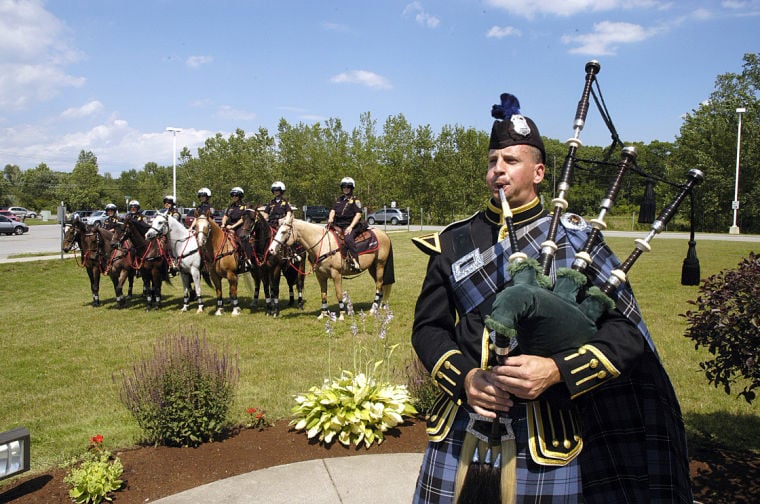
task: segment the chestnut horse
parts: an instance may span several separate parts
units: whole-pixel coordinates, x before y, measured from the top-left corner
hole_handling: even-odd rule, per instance
[[[339,305],[339,319],[343,321],[345,309],[345,301],[342,288],[342,276],[355,274],[345,259],[337,233],[322,226],[295,219],[290,215],[284,219],[277,232],[270,247],[270,253],[276,253],[282,246],[300,243],[305,247],[320,286],[322,303],[320,319],[328,314],[327,293],[327,282],[330,277],[333,281]],[[392,245],[390,239],[386,233],[378,229],[367,229],[369,247],[363,251],[362,239],[357,239],[361,271],[368,270],[375,282],[375,295],[370,313],[375,313],[383,302],[387,303],[391,288],[395,280]]]
[[[238,284],[238,255],[236,239],[235,235],[224,230],[209,217],[208,213],[197,216],[197,238],[205,258],[210,258],[209,268],[210,278],[217,293],[217,308],[214,314],[218,316],[223,314],[222,278],[226,278],[229,284],[229,293],[232,306],[232,316],[238,316],[241,312],[237,298]]]

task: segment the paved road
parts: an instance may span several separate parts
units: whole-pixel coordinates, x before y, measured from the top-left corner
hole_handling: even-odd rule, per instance
[[[0,262],[39,260],[43,258],[38,256],[9,259],[10,255],[48,253],[44,258],[61,258],[61,229],[59,225],[49,224],[51,225],[31,226],[29,232],[23,235],[0,235]],[[697,242],[704,240],[720,240],[729,241],[760,242],[760,235],[730,235],[726,233],[696,233]],[[430,226],[408,226],[388,226],[387,230],[411,231],[420,234],[434,230],[440,230],[442,227]],[[637,238],[644,238],[648,233],[641,231],[634,232],[622,231],[607,231],[604,235]],[[655,239],[677,239],[688,241],[690,234],[683,232],[665,232],[658,235]]]

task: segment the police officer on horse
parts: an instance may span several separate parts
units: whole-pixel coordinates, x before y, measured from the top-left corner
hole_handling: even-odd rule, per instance
[[[360,224],[362,217],[362,208],[361,201],[353,193],[355,185],[354,179],[350,177],[344,177],[340,183],[342,194],[335,202],[329,214],[328,221],[328,227],[332,226],[339,229],[344,236],[347,253],[347,262],[352,269],[357,272],[362,271],[358,261],[358,253],[355,241],[355,236],[363,231],[363,225]]]
[[[271,188],[274,198],[266,205],[265,210],[268,216],[268,222],[271,227],[278,228],[280,223],[280,220],[292,213],[292,209],[287,199],[283,198],[286,188],[284,183],[280,181],[276,181],[272,184]]]
[[[253,255],[251,246],[249,242],[248,237],[244,236],[244,230],[243,225],[244,221],[243,217],[247,207],[243,201],[244,191],[241,187],[236,186],[231,189],[230,194],[232,201],[225,211],[224,215],[222,219],[221,227],[226,230],[234,233],[238,240],[238,247],[242,247],[244,251],[244,259],[243,264],[249,269],[251,269],[250,259]]]
[[[105,206],[105,212],[107,216],[103,222],[103,227],[108,230],[112,230],[116,227],[120,220],[117,214],[117,207],[114,203],[110,203]]]

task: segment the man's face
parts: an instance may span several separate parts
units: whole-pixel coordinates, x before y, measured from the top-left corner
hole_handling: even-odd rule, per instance
[[[537,150],[527,145],[514,145],[500,149],[489,150],[488,161],[488,171],[486,177],[486,181],[492,196],[496,201],[500,202],[499,188],[503,188],[508,201],[512,207],[518,207],[528,203],[537,196],[536,185],[543,180],[545,167],[540,161],[540,153],[537,158]]]

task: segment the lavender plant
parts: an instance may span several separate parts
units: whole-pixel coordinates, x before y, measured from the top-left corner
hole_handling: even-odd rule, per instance
[[[228,425],[227,416],[233,401],[239,377],[238,357],[231,358],[211,347],[207,341],[191,328],[189,335],[179,334],[169,335],[154,344],[152,357],[144,357],[127,372],[120,372],[121,391],[120,398],[140,426],[148,443],[175,446],[195,446],[213,439],[225,431]]]

